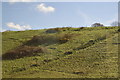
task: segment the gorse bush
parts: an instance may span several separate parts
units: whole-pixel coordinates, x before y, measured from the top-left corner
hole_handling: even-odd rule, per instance
[[[22,46],[20,47],[19,47],[16,49],[10,51],[2,55],[3,59],[15,59],[22,58],[28,56],[32,56],[39,55],[35,53],[46,53],[47,51],[47,49],[42,47],[26,46]]]

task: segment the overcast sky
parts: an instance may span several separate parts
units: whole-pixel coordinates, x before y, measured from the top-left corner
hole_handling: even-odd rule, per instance
[[[7,30],[18,30],[35,29],[40,29],[58,27],[88,27],[94,23],[97,22],[99,22],[107,26],[109,26],[112,22],[117,20],[118,16],[118,2],[27,2],[29,3],[23,2],[3,2],[2,5],[2,31]]]

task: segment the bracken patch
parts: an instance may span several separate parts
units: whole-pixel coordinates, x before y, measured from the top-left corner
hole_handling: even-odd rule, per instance
[[[46,49],[42,47],[26,46],[22,46],[20,47],[19,47],[16,49],[10,51],[2,55],[3,59],[15,59],[22,58],[28,56],[34,56],[38,54],[36,53],[45,53],[46,51]]]

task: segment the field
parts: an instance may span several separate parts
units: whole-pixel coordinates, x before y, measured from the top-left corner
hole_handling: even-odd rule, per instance
[[[84,27],[78,28],[64,27],[62,28],[56,28],[46,29],[36,30],[16,31],[10,31],[2,32],[2,54],[3,58],[2,63],[2,72],[3,78],[117,78],[118,76],[118,45],[120,44],[118,35],[120,31],[117,27]]]

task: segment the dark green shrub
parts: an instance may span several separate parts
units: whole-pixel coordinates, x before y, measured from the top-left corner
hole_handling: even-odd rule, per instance
[[[80,27],[80,29],[84,29],[86,27]]]
[[[119,27],[118,32],[120,32],[120,28]]]
[[[100,23],[95,23],[90,26],[94,27],[103,27],[104,25]]]
[[[45,32],[48,33],[55,33],[59,32],[59,29],[49,29]]]
[[[105,29],[109,29],[109,27],[104,27]]]
[[[86,74],[84,72],[80,71],[77,71],[73,72],[73,74]]]
[[[30,67],[34,67],[41,66],[37,63],[33,63],[30,65]]]
[[[77,28],[73,31],[79,31],[85,28],[83,27],[79,27],[81,28]]]
[[[73,52],[69,51],[64,53],[66,55],[73,54]]]
[[[48,29],[47,28],[46,33],[55,33],[59,32],[63,30],[63,28],[50,28],[52,29]]]
[[[44,62],[48,62],[46,63],[53,61],[50,59],[45,59]]]
[[[61,28],[53,28],[46,30],[46,33],[55,33],[63,31],[67,31],[71,29],[73,27],[63,27]]]

